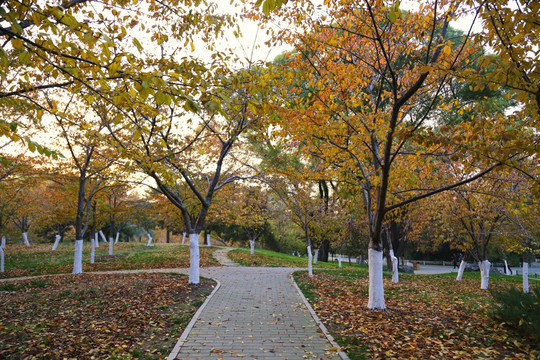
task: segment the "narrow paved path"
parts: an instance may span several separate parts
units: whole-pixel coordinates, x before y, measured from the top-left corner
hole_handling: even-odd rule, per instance
[[[291,360],[304,359],[341,359],[339,355],[321,331],[297,290],[290,276],[294,269],[280,268],[248,268],[235,266],[226,256],[227,248],[214,253],[216,259],[227,266],[201,269],[201,276],[217,279],[221,283],[219,288],[208,301],[185,339],[179,343],[181,347],[172,353],[169,359],[193,360],[200,359],[287,359]]]

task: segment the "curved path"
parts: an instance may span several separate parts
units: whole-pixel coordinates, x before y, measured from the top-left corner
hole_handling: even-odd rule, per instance
[[[334,343],[326,338],[324,326],[321,330],[311,309],[299,292],[291,276],[294,269],[286,268],[250,268],[237,266],[227,258],[226,253],[229,249],[220,249],[213,254],[225,267],[201,268],[201,276],[216,279],[220,285],[205,302],[184,333],[169,358],[185,360],[206,359],[236,359],[240,358],[253,359],[333,359],[348,358],[341,351],[337,351]]]

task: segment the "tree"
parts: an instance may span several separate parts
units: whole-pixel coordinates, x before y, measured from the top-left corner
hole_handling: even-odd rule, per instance
[[[506,124],[516,126],[515,118],[506,116],[501,111],[487,120],[482,112],[475,114],[473,121],[435,128],[433,122],[438,110],[462,111],[459,101],[444,102],[451,81],[463,81],[471,72],[469,65],[477,55],[480,47],[464,35],[457,39],[450,38],[449,22],[463,11],[457,2],[433,2],[421,7],[417,12],[401,13],[398,3],[365,0],[361,2],[327,2],[323,17],[309,2],[297,1],[276,11],[276,17],[295,26],[282,26],[274,36],[276,42],[282,40],[294,45],[296,52],[287,57],[285,64],[272,66],[268,73],[275,77],[271,90],[275,95],[269,98],[269,111],[276,131],[286,135],[285,141],[292,139],[306,145],[306,154],[322,159],[327,167],[335,167],[335,176],[347,174],[343,181],[355,181],[361,190],[370,233],[369,255],[370,273],[369,309],[385,309],[382,270],[383,231],[386,215],[398,208],[476,180],[500,167],[507,159],[520,159],[531,153],[518,148],[506,148],[503,135]],[[433,167],[457,161],[471,171],[458,181],[434,176]],[[523,127],[517,126],[517,131],[527,135]]]
[[[250,253],[254,254],[255,244],[267,226],[271,211],[267,192],[261,187],[256,185],[240,183],[237,182],[228,187],[227,192],[231,195],[224,199],[221,195],[221,201],[216,204],[218,219],[222,219],[226,224],[240,227],[246,235],[250,245]]]

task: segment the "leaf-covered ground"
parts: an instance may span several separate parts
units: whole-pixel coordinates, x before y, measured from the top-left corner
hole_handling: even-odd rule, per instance
[[[329,330],[343,347],[352,359],[540,359],[540,350],[530,339],[525,339],[506,328],[491,321],[485,313],[491,299],[489,292],[479,290],[479,279],[465,279],[460,282],[447,276],[406,276],[404,281],[394,284],[385,278],[386,312],[367,310],[368,280],[365,274],[325,272],[316,274],[311,279],[304,273],[297,273],[295,277],[318,315]]]
[[[108,245],[102,243],[96,251],[94,264],[90,264],[90,244],[85,242],[83,254],[83,272],[111,270],[140,269],[189,268],[189,246],[184,246],[177,244],[157,244],[147,248],[143,243],[119,243],[114,245],[113,256],[108,256]],[[74,250],[73,243],[66,242],[60,245],[57,250],[53,252],[50,244],[33,244],[29,247],[19,244],[8,244],[5,250],[5,272],[0,274],[0,278],[4,278],[48,274],[71,273],[73,268],[73,254]],[[221,266],[212,256],[214,249],[201,246],[200,251],[200,267]]]
[[[199,285],[189,285],[185,276],[170,274],[149,274],[107,275],[83,274],[79,275],[57,275],[38,279],[0,283],[0,359],[163,359],[169,354],[188,322],[215,285],[211,280],[202,279]]]

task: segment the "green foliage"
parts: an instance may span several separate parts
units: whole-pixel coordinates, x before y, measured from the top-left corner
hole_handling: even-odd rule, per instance
[[[527,337],[531,337],[536,341],[540,341],[540,285],[536,284],[531,289],[531,293],[526,293],[514,287],[508,289],[503,291],[492,291],[492,295],[494,300],[490,314],[494,319],[513,328]]]

